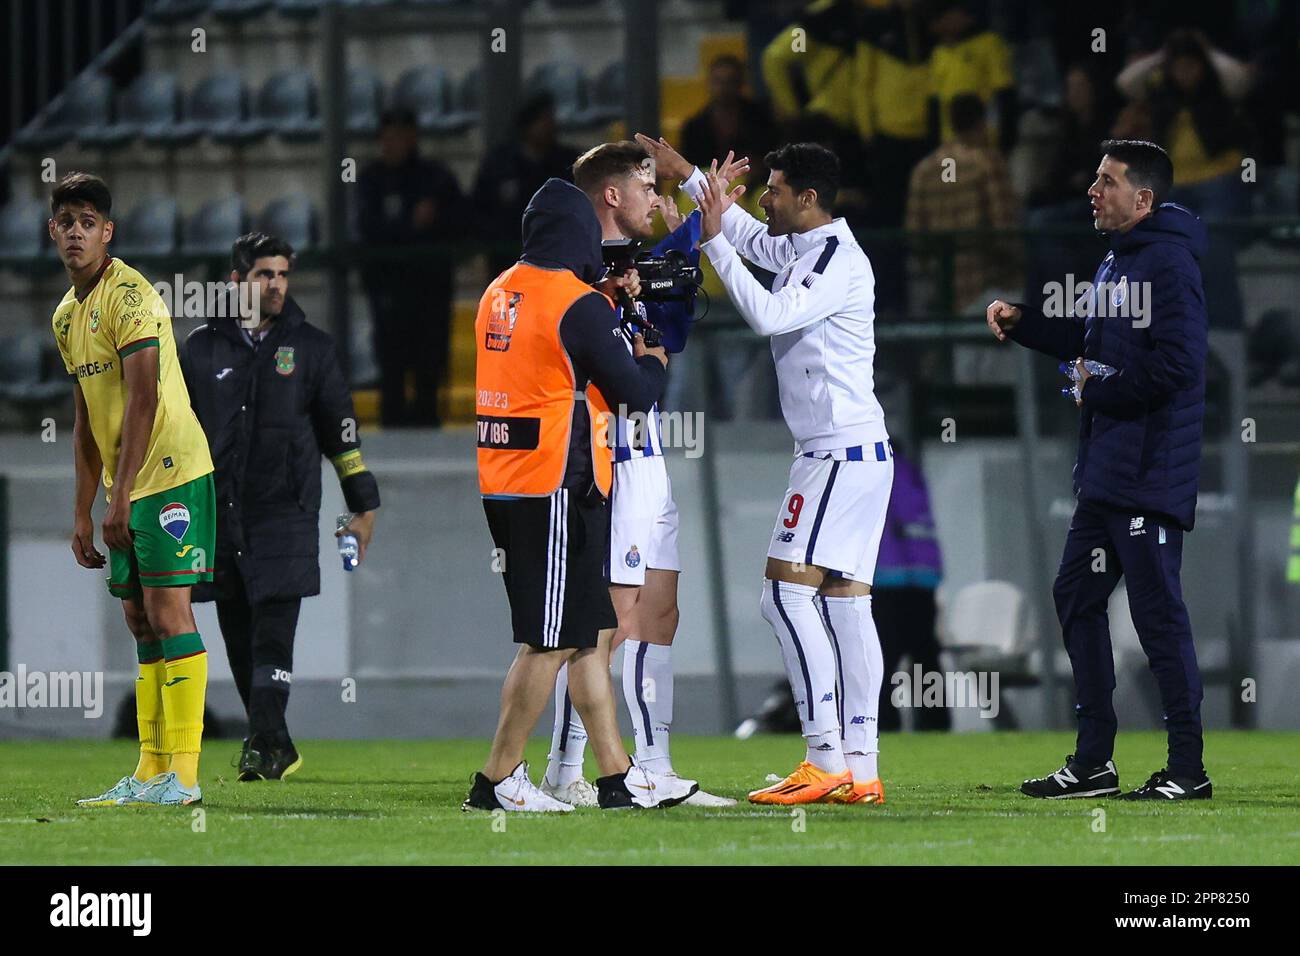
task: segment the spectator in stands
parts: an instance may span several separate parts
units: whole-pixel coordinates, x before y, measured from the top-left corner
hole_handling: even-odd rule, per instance
[[[952,106],[955,99],[962,94],[976,94],[985,108],[994,107],[997,118],[997,143],[1005,154],[1015,145],[1018,110],[1011,52],[1003,37],[982,25],[972,0],[934,0],[929,25],[936,44],[930,63],[931,92],[930,125],[932,136],[942,142],[948,142],[958,135],[953,123]]]
[[[750,156],[751,167],[747,182],[752,184],[766,182],[767,170],[762,168],[761,158],[777,145],[775,127],[768,109],[747,96],[745,90],[745,69],[741,59],[731,54],[723,54],[712,60],[708,70],[709,101],[703,109],[686,121],[682,128],[681,137],[683,153],[704,164],[714,158],[722,160],[729,149],[734,149],[737,156]]]
[[[914,233],[1013,228],[1018,222],[1017,203],[1005,161],[998,150],[988,145],[984,103],[977,94],[961,94],[952,100],[950,113],[956,139],[941,146],[918,163],[911,175],[907,196],[906,229]],[[975,237],[958,239],[954,263],[952,311],[959,313],[987,303],[990,291],[1015,285],[1017,243]]]
[[[1052,156],[1039,186],[1030,195],[1028,205],[1035,209],[1065,205],[1068,210],[1060,210],[1052,219],[1077,221],[1080,210],[1087,201],[1086,191],[1095,178],[1097,148],[1113,126],[1118,105],[1097,76],[1082,61],[1069,67],[1064,78],[1064,99],[1059,132],[1053,138]]]
[[[579,151],[559,141],[554,94],[543,91],[528,98],[515,115],[516,140],[487,151],[477,173],[473,196],[481,235],[488,240],[503,243],[503,249],[489,253],[489,274],[498,274],[518,259],[521,218],[527,203],[536,191],[550,178],[571,179],[571,168]]]
[[[1206,221],[1239,219],[1249,215],[1249,197],[1241,172],[1249,136],[1239,105],[1251,88],[1252,74],[1247,65],[1212,47],[1201,32],[1183,29],[1171,33],[1160,51],[1135,60],[1117,76],[1117,87],[1133,100],[1118,119],[1114,135],[1118,138],[1151,139],[1165,146],[1175,167],[1175,180],[1167,200],[1186,206]],[[1243,321],[1234,236],[1229,231],[1212,231],[1209,251],[1201,263],[1211,327],[1239,328]]]
[[[942,578],[942,561],[927,486],[921,469],[901,453],[897,437],[893,441],[895,475],[872,590],[872,610],[881,641],[885,680],[882,685],[879,713],[880,731],[900,730],[900,716],[890,697],[895,686],[890,679],[906,656],[912,665],[920,664],[923,673],[941,672],[940,649],[936,634],[936,590]],[[950,730],[950,716],[945,706],[918,709],[913,729],[920,730]]]
[[[862,10],[856,56],[855,112],[858,132],[867,144],[868,202],[864,225],[872,229],[899,229],[904,225],[906,194],[904,186],[914,166],[934,144],[928,141],[929,68],[932,46],[920,5],[909,0],[891,0],[886,5]],[[906,313],[906,252],[897,242],[862,239],[875,271],[877,315],[894,310]]]
[[[449,242],[462,236],[469,218],[460,186],[447,165],[419,157],[417,120],[409,110],[391,109],[382,114],[379,133],[380,158],[365,169],[358,178],[358,226],[367,254],[359,271],[372,308],[375,353],[381,372],[381,416],[384,426],[438,426],[437,391],[446,368],[454,281],[454,258],[446,248],[431,252],[417,247]],[[414,373],[415,401],[407,401],[407,371]]]

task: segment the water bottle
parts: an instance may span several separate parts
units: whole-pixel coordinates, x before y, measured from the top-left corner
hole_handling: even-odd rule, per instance
[[[1060,371],[1073,383],[1070,387],[1066,387],[1061,390],[1062,395],[1076,401],[1080,400],[1079,376],[1074,362],[1062,362],[1059,366]],[[1108,365],[1089,359],[1084,359],[1084,366],[1090,375],[1103,379],[1107,378],[1118,370]]]
[[[338,549],[342,562],[344,570],[350,572],[356,568],[358,561],[359,549],[357,537],[350,532],[337,537]],[[347,528],[354,516],[350,512],[338,516],[336,520],[336,530],[343,530]]]

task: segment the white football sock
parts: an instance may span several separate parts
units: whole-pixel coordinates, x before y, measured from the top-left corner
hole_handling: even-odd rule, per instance
[[[843,697],[843,749],[855,780],[868,781],[878,778],[878,708],[883,675],[883,660],[879,639],[872,615],[870,595],[839,597],[822,596],[820,600],[827,632],[836,644],[841,670],[841,686]]]
[[[634,730],[637,762],[652,772],[662,774],[670,773],[672,769],[670,754],[670,732],[673,708],[673,675],[671,646],[656,645],[629,638],[623,644],[623,692]]]
[[[566,662],[558,672],[555,690],[555,710],[552,742],[545,779],[551,786],[566,786],[575,781],[582,778],[587,736],[581,717],[568,695],[568,673]]]
[[[760,605],[763,616],[771,625],[781,647],[783,659],[808,747],[807,760],[826,772],[841,773],[846,769],[842,751],[836,699],[836,657],[816,602],[817,590],[809,586],[766,580]]]

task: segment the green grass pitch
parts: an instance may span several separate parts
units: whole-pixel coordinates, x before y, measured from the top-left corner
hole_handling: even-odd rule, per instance
[[[1056,769],[1074,741],[1066,734],[887,735],[883,740],[886,807],[809,806],[801,819],[788,809],[749,806],[742,797],[771,771],[789,772],[803,751],[798,737],[673,739],[676,766],[712,791],[742,798],[734,809],[607,813],[592,809],[563,816],[510,814],[461,813],[459,806],[488,747],[485,741],[302,741],[305,767],[287,783],[237,784],[228,762],[239,746],[227,740],[208,744],[202,774],[205,799],[201,820],[188,808],[122,808],[79,810],[72,801],[103,789],[133,767],[135,748],[127,741],[0,742],[5,785],[0,792],[0,864],[88,865],[93,864],[1031,864],[1300,864],[1300,802],[1295,786],[1300,733],[1220,732],[1206,735],[1207,760],[1216,788],[1213,802],[1169,805],[1129,804],[1112,800],[1034,801],[1016,793],[1021,779]],[[1115,757],[1126,789],[1138,785],[1163,762],[1163,734],[1124,733]],[[544,767],[546,742],[538,738],[528,748],[534,780]]]

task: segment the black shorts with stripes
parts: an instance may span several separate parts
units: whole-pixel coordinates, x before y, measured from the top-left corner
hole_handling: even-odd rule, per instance
[[[574,489],[562,489],[545,498],[484,498],[483,503],[493,541],[504,563],[503,577],[511,610],[514,641],[540,648],[587,648],[596,646],[599,630],[616,627],[617,620],[609,594],[605,565],[609,539],[608,503],[598,493],[584,494]]]

